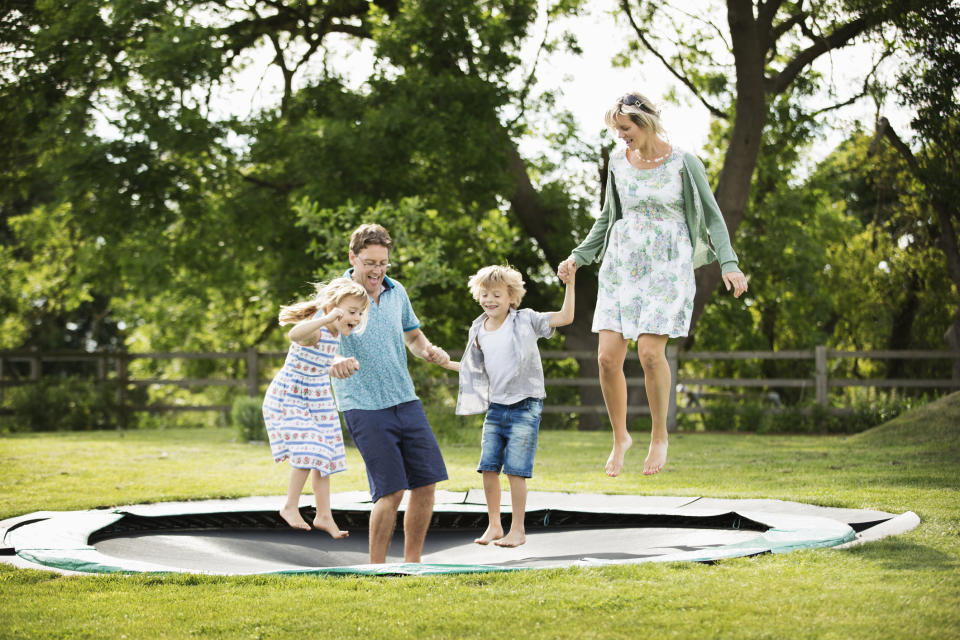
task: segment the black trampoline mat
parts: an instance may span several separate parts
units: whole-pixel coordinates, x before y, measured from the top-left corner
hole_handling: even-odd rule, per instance
[[[219,530],[183,532],[134,534],[100,541],[93,546],[105,556],[149,562],[179,570],[221,573],[252,573],[270,571],[294,571],[314,567],[343,567],[367,564],[368,560],[367,530],[354,531],[348,539],[334,540],[324,533],[287,530]],[[694,551],[752,540],[761,534],[756,531],[657,527],[653,528],[590,528],[528,532],[526,544],[513,548],[477,544],[472,541],[483,532],[471,529],[430,531],[425,542],[422,562],[434,564],[472,564],[505,567],[533,567],[575,563],[580,560],[597,559],[610,561],[649,558],[682,551]],[[388,554],[387,563],[402,563],[403,538],[399,531],[393,538]]]

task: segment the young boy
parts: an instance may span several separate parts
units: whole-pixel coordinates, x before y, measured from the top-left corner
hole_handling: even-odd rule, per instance
[[[545,390],[543,370],[537,345],[537,338],[553,336],[554,328],[571,324],[574,317],[574,275],[568,276],[563,304],[559,312],[539,312],[518,308],[526,291],[520,272],[508,266],[486,266],[469,279],[468,287],[484,311],[472,324],[461,363],[450,362],[449,368],[459,371],[459,392],[456,413],[461,416],[486,412],[482,435],[482,450],[478,470],[482,475],[489,518],[488,529],[474,542],[485,545],[491,542],[502,547],[515,547],[525,543],[524,519],[527,493],[526,479],[531,477]],[[512,518],[509,532],[505,537],[500,517],[500,486],[499,475],[501,468],[508,475],[511,494]]]

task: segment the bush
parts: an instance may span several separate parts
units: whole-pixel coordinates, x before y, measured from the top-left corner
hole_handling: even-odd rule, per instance
[[[231,410],[231,421],[237,430],[238,438],[242,441],[251,441],[266,442],[268,438],[262,411],[262,399],[258,397],[243,396],[236,398],[233,402]]]
[[[83,431],[101,429],[116,429],[122,425],[116,385],[109,382],[97,382],[87,377],[69,376],[60,378],[55,377],[45,378],[36,383],[13,388],[6,393],[7,404],[14,414],[3,431],[7,432]],[[135,414],[128,411],[126,427],[133,428],[137,427]]]

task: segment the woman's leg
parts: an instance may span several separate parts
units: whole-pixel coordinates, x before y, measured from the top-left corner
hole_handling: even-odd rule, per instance
[[[340,530],[333,518],[330,503],[330,482],[329,476],[322,475],[319,470],[313,469],[311,472],[312,485],[315,497],[316,505],[316,516],[313,523],[313,527],[328,532],[334,539],[344,538],[348,536],[350,532]]]
[[[626,423],[627,387],[623,368],[627,350],[627,341],[620,333],[603,329],[599,333],[598,358],[600,383],[612,428],[614,439],[613,448],[605,466],[607,476],[616,477],[622,470],[625,454],[632,444],[632,440],[628,432]]]
[[[658,473],[666,463],[668,438],[666,423],[672,382],[671,374],[665,351],[668,335],[641,334],[638,338],[638,353],[644,373],[646,392],[652,420],[651,441],[648,455],[644,463],[644,475],[650,475]]]
[[[308,530],[311,528],[302,517],[299,511],[299,502],[303,487],[311,470],[291,467],[286,502],[279,512],[282,518],[292,527],[297,529]]]

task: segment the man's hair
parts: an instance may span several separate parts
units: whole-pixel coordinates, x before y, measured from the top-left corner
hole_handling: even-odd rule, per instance
[[[497,286],[505,286],[512,307],[518,308],[526,292],[522,276],[517,270],[509,266],[501,265],[493,265],[482,268],[468,280],[468,286],[473,297],[479,302],[480,290]]]
[[[358,254],[366,247],[370,245],[382,245],[388,250],[392,249],[393,242],[389,234],[385,228],[378,224],[364,224],[360,226],[352,233],[350,241],[350,249],[354,255]]]

